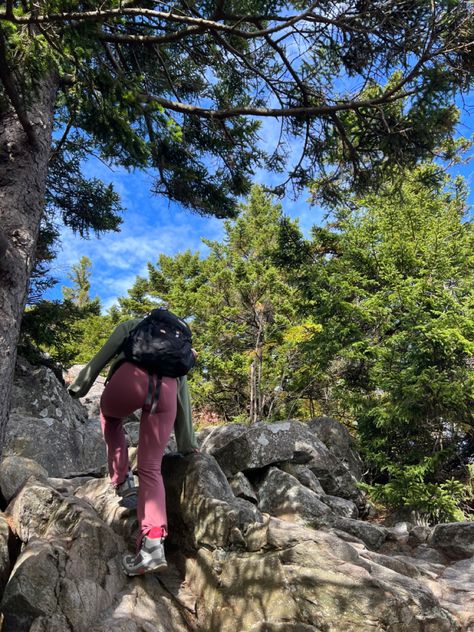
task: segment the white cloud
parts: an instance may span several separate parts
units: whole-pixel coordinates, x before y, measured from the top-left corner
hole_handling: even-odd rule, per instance
[[[87,165],[88,175],[111,180],[116,190],[127,192],[122,200],[126,207],[120,232],[105,233],[99,238],[92,234],[89,239],[82,239],[68,228],[62,227],[60,235],[61,247],[56,259],[51,267],[51,274],[59,280],[59,284],[47,294],[47,298],[60,298],[62,285],[70,285],[67,275],[83,255],[92,260],[91,297],[99,296],[105,309],[109,307],[132,286],[137,276],[147,276],[147,262],[156,263],[161,253],[170,256],[187,249],[204,253],[208,250],[200,238],[221,239],[223,232],[223,221],[215,218],[203,218],[183,210],[177,205],[153,196],[149,191],[149,176],[139,173],[132,174],[122,170],[112,173],[100,163],[93,166]]]
[[[121,167],[109,167],[99,160],[93,158],[84,163],[83,170],[86,177],[96,177],[107,183],[111,182],[119,195],[124,209],[123,222],[119,233],[105,233],[99,238],[92,234],[87,241],[73,234],[71,230],[63,227],[61,231],[62,247],[51,268],[51,274],[59,279],[59,284],[47,294],[47,298],[59,298],[61,285],[69,285],[67,274],[83,255],[92,260],[91,295],[100,297],[104,310],[109,307],[132,286],[137,276],[147,276],[147,262],[155,264],[160,254],[172,255],[185,250],[198,251],[205,257],[209,248],[202,243],[202,238],[221,240],[224,233],[222,220],[198,216],[169,201],[150,192],[153,182],[152,172],[129,171]],[[293,217],[299,217],[302,230],[306,235],[319,216],[302,195],[296,202],[288,196],[281,201],[285,213]],[[278,142],[281,127],[276,119],[265,119],[261,129],[262,145],[266,151],[273,152]],[[261,169],[255,173],[255,182],[273,186],[280,183],[286,178],[286,174],[271,174]],[[288,147],[290,165],[298,162],[302,142],[295,140]]]

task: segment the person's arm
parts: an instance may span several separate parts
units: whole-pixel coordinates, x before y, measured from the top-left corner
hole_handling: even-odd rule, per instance
[[[129,324],[131,320],[118,325],[107,341],[94,357],[90,361],[80,372],[72,384],[68,387],[68,391],[73,398],[79,398],[85,396],[92,386],[100,372],[112,359],[119,351],[122,344],[129,332],[134,327]]]
[[[191,402],[188,385],[186,377],[181,377],[178,382],[177,415],[174,428],[178,451],[184,454],[196,451],[199,447],[197,441],[194,431],[192,420]]]

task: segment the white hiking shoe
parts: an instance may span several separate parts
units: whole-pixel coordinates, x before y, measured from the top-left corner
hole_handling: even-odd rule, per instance
[[[144,536],[140,550],[136,555],[128,554],[124,555],[122,559],[122,564],[124,572],[130,576],[134,576],[141,575],[145,573],[162,571],[167,568],[167,564],[164,551],[163,538],[151,538]]]
[[[124,498],[128,497],[137,493],[137,488],[135,485],[133,471],[129,470],[125,479],[123,482],[115,487],[115,492],[119,497]]]

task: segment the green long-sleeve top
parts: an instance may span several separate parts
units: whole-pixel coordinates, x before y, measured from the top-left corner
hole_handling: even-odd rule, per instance
[[[90,361],[80,372],[68,389],[73,398],[79,398],[85,396],[104,367],[110,363],[110,367],[107,378],[108,381],[116,369],[126,358],[120,350],[123,343],[129,332],[137,326],[141,319],[132,319],[118,325],[104,345]],[[178,378],[177,415],[174,428],[178,451],[185,453],[190,452],[198,447],[192,423],[192,416],[190,396],[186,377]]]

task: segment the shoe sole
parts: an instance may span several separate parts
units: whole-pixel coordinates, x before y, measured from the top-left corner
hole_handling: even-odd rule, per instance
[[[168,564],[160,564],[152,568],[143,568],[139,570],[135,571],[128,571],[122,564],[122,568],[125,574],[131,577],[136,576],[141,576],[145,574],[151,573],[155,573],[160,572],[168,568]]]
[[[116,492],[116,495],[120,498],[126,498],[137,495],[138,491],[138,488],[134,488],[127,490],[124,492]]]

